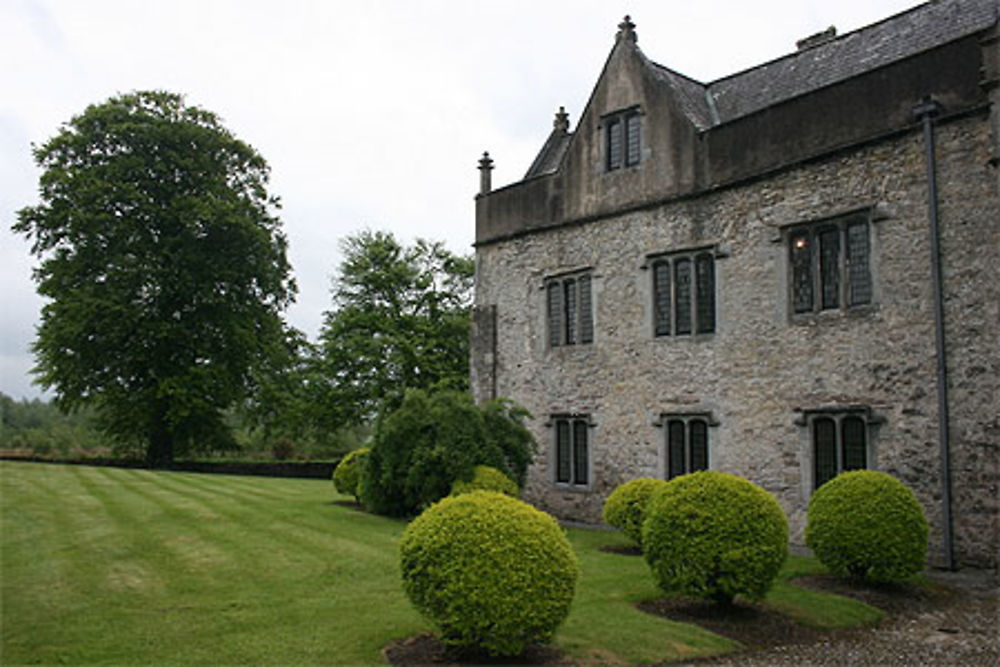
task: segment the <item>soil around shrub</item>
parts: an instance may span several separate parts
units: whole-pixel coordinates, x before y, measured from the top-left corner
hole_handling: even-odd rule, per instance
[[[383,649],[382,654],[386,661],[394,665],[554,665],[573,663],[568,656],[556,648],[546,645],[530,645],[518,656],[491,656],[487,653],[467,650],[463,651],[447,646],[430,633],[423,633],[390,644]]]
[[[755,603],[739,600],[730,605],[719,605],[709,601],[680,597],[644,601],[636,605],[640,610],[675,621],[693,624],[727,638],[741,643],[751,651],[781,644],[805,644],[817,641],[831,633],[807,627],[778,612]]]
[[[951,589],[931,583],[925,585],[905,584],[875,584],[847,579],[830,574],[820,574],[798,577],[790,581],[793,585],[851,598],[880,609],[890,616],[925,613],[948,605],[954,602],[958,593]]]

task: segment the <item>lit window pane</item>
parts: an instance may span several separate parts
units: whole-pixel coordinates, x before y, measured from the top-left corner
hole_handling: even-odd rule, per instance
[[[792,269],[792,292],[793,308],[795,313],[810,312],[813,308],[813,277],[812,254],[810,238],[807,233],[803,232],[792,235],[790,239],[790,249]]]

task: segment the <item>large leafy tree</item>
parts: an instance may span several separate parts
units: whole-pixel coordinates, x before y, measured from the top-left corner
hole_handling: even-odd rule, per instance
[[[280,202],[268,193],[269,165],[252,147],[234,137],[212,112],[186,105],[182,96],[160,91],[124,94],[90,107],[63,126],[55,137],[33,150],[41,170],[39,204],[20,209],[14,229],[33,241],[32,252],[42,260],[34,275],[39,293],[47,298],[34,346],[40,383],[55,390],[58,405],[66,409],[92,404],[104,432],[122,444],[145,443],[149,464],[162,466],[187,449],[232,443],[224,412],[253,389],[254,370],[283,344],[284,326],[281,314],[294,297],[295,288],[286,254],[287,242],[276,214]]]
[[[333,289],[333,309],[327,312],[320,335],[318,361],[323,382],[317,402],[332,426],[367,422],[384,402],[389,408],[399,404],[406,389],[431,388],[466,389],[468,384],[468,333],[474,263],[471,258],[455,255],[439,244],[418,239],[411,247],[403,246],[391,233],[364,231],[342,240],[343,261]]]

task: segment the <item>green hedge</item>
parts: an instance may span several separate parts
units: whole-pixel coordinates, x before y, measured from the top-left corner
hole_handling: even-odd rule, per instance
[[[757,485],[733,475],[716,471],[700,471],[673,479],[656,492],[648,507],[642,534],[644,553],[658,583],[664,590],[729,604],[737,594],[756,599],[763,598],[786,558],[788,537],[787,519],[775,498]]]
[[[922,570],[926,561],[929,528],[920,505],[908,487],[890,475],[873,470],[858,470],[843,473],[824,484],[814,493],[808,508],[808,518],[805,536],[807,544],[821,562],[834,573],[880,583],[904,581]]]
[[[648,504],[655,492],[668,483],[664,480],[651,478],[640,478],[620,485],[609,495],[605,501],[602,514],[604,522],[611,526],[618,528],[630,539],[641,547],[642,543],[642,527],[645,517]]]
[[[354,496],[357,500],[359,496],[360,476],[361,470],[371,450],[366,446],[347,453],[334,470],[332,477],[335,488],[339,493]]]
[[[563,531],[552,517],[518,500],[496,492],[476,491],[444,499],[421,514],[406,528],[400,543],[400,558],[405,592],[417,609],[436,624],[445,643],[458,647],[481,649],[493,655],[516,655],[528,644],[548,640],[567,615],[579,573],[578,561]]]
[[[507,475],[494,467],[478,465],[474,467],[472,479],[467,481],[459,480],[453,484],[451,495],[458,495],[478,490],[495,491],[516,498],[520,495],[520,491],[516,483]]]

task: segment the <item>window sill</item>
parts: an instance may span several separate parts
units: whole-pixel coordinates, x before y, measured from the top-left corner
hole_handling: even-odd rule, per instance
[[[879,309],[877,304],[866,304],[847,308],[829,309],[811,312],[793,313],[789,319],[791,324],[804,326],[813,325],[827,321],[837,321],[872,317]]]
[[[568,493],[588,493],[593,490],[592,485],[576,485],[568,483],[553,482],[551,487],[558,491]]]

